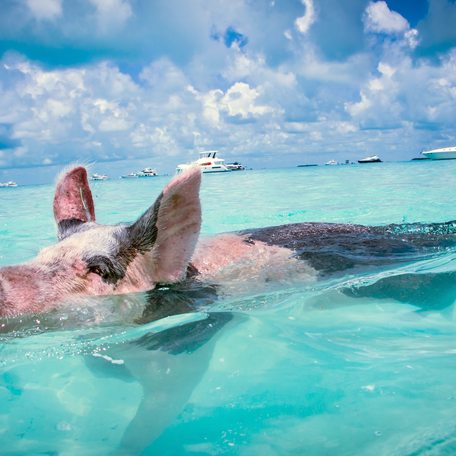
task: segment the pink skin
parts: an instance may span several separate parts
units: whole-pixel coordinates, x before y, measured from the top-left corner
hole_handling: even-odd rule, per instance
[[[67,172],[58,182],[56,188],[53,205],[55,219],[57,223],[62,220],[71,219],[77,219],[86,222],[95,222],[95,213],[93,200],[88,181],[86,170],[82,167],[77,167]]]
[[[192,262],[199,272],[201,280],[223,284],[224,288],[230,293],[234,291],[239,292],[246,288],[251,292],[257,286],[264,288],[266,282],[305,282],[314,281],[317,275],[316,271],[305,262],[292,257],[292,251],[286,248],[268,245],[260,241],[250,242],[245,242],[246,237],[235,233],[226,233],[201,240],[197,246]]]
[[[124,225],[106,226],[96,224],[94,206],[85,168],[78,166],[64,173],[57,183],[53,207],[61,241],[40,251],[35,259],[22,265],[0,268],[0,316],[4,316],[47,311],[70,299],[80,296],[109,295],[129,293],[153,289],[157,283],[173,283],[184,279],[190,262],[199,270],[201,280],[220,281],[244,280],[248,278],[258,280],[260,271],[264,280],[280,280],[294,273],[309,275],[309,268],[291,258],[291,251],[280,247],[271,247],[261,242],[250,244],[243,242],[243,237],[232,234],[222,235],[202,241],[195,253],[201,222],[201,210],[199,196],[201,177],[199,169],[193,168],[172,179],[166,186],[154,205],[130,227]]]

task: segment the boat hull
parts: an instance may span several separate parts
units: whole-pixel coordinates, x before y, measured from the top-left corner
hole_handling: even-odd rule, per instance
[[[449,151],[431,151],[423,152],[424,156],[433,160],[447,160],[456,159],[456,148],[455,150]]]
[[[205,173],[215,173],[226,172],[230,172],[231,170],[227,168],[216,169],[212,168],[208,168],[206,169],[202,168],[202,172]]]
[[[376,160],[358,160],[358,163],[362,164],[373,163],[380,163],[383,161],[379,159],[374,159]]]
[[[200,166],[201,172],[204,173],[217,173],[230,172],[233,171],[224,166],[220,167],[206,167]],[[178,174],[189,168],[196,165],[182,165],[178,166],[176,170]]]

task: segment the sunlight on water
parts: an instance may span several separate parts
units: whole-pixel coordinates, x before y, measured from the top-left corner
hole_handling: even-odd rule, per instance
[[[243,288],[236,294],[205,295],[202,287],[173,294],[173,288],[159,290],[158,300],[195,296],[191,304],[196,311],[143,322],[145,294],[73,302],[49,314],[0,320],[0,435],[3,454],[32,454],[259,455],[439,455],[456,453],[456,320],[454,303],[456,296],[456,253],[453,227],[439,225],[436,236],[448,235],[447,242],[424,255],[397,256],[394,261],[353,268],[306,283],[274,283]],[[316,221],[378,225],[397,224],[395,235],[404,236],[404,223],[438,223],[455,219],[456,161],[266,170],[202,176],[203,235],[288,223]],[[0,265],[12,264],[32,258],[39,248],[56,241],[52,213],[53,190],[49,185],[0,190]],[[145,180],[95,182],[92,186],[99,223],[112,223],[135,220],[155,199],[169,178],[161,177]],[[430,236],[434,226],[416,225],[412,228]]]

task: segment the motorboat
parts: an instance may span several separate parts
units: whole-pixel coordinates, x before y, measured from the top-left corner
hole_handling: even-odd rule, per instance
[[[335,160],[329,160],[329,161],[324,164],[326,165],[338,165],[338,162]]]
[[[137,173],[137,177],[152,177],[157,176],[157,172],[155,169],[148,167],[145,168]]]
[[[131,173],[124,175],[119,176],[123,179],[130,178],[136,178],[138,177],[137,172],[131,172]]]
[[[190,163],[184,164],[179,164],[176,169],[177,175],[190,167],[199,166],[202,172],[205,173],[229,172],[232,171],[225,163],[225,160],[217,156],[218,151],[207,151],[199,153],[199,158],[195,161]]]
[[[227,163],[226,166],[229,170],[234,171],[246,170],[245,169],[245,168],[241,163],[237,162],[232,162],[234,163]]]
[[[372,155],[374,156],[369,156],[358,160],[358,163],[364,164],[365,163],[380,163],[383,161],[376,155]]]
[[[109,179],[109,177],[108,176],[103,174],[93,173],[90,177],[89,179],[93,181],[103,181]]]
[[[456,159],[456,146],[451,146],[453,147],[448,147],[424,151],[422,153],[424,156],[433,160],[437,160]]]
[[[157,172],[154,168],[147,167],[137,172],[132,172],[126,175],[122,175],[121,178],[137,178],[152,177],[157,176]]]
[[[19,185],[15,182],[13,181],[9,181],[7,182],[0,182],[0,187],[16,187]]]

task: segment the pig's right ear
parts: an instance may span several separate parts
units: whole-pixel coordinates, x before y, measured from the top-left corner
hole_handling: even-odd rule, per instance
[[[134,256],[148,252],[152,254],[155,281],[166,283],[175,282],[185,277],[188,265],[195,248],[201,225],[201,208],[199,196],[199,191],[201,180],[201,173],[198,167],[194,167],[175,177],[164,189],[153,206],[148,209],[128,230],[129,244],[130,251]]]
[[[95,221],[95,216],[94,205],[91,191],[89,186],[86,168],[78,166],[64,173],[57,182],[53,205],[55,219],[58,229],[58,235],[59,239],[63,239],[74,231],[74,227],[82,223]]]

